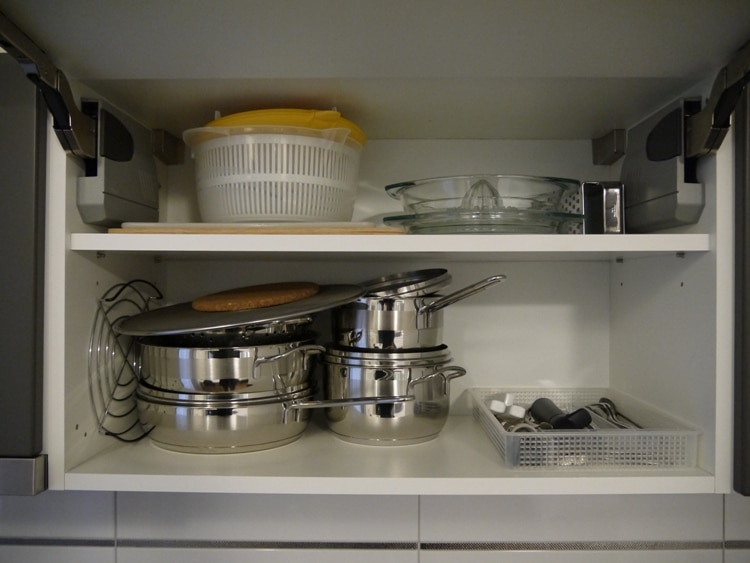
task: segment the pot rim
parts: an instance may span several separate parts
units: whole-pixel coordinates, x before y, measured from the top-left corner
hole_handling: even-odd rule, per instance
[[[202,351],[233,350],[249,350],[284,345],[304,345],[315,341],[319,335],[315,332],[310,330],[297,333],[285,333],[254,336],[258,341],[251,340],[236,344],[234,339],[243,339],[241,334],[224,333],[224,331],[216,331],[216,338],[226,338],[227,342],[216,341],[203,344],[199,343],[202,337],[196,336],[196,345],[190,345],[186,342],[179,342],[183,339],[189,341],[193,339],[192,333],[144,336],[137,338],[138,345],[145,351],[161,349],[168,350],[190,350],[194,352]],[[214,331],[194,331],[198,333],[206,333]]]
[[[251,393],[236,393],[232,392],[220,393],[207,393],[184,391],[172,391],[158,388],[141,381],[136,390],[136,398],[144,401],[163,405],[220,408],[225,407],[259,405],[265,404],[282,403],[312,396],[316,392],[310,384],[305,384],[288,387],[282,390],[266,391]]]
[[[322,354],[320,360],[323,364],[348,365],[354,367],[365,365],[369,367],[408,367],[438,365],[452,361],[452,354],[447,345],[443,344],[438,346],[426,348],[377,351],[365,349],[338,347],[327,348],[326,353]]]

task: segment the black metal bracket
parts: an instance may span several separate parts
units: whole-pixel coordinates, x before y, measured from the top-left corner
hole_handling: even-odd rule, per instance
[[[685,158],[697,158],[714,153],[718,150],[726,135],[731,125],[731,116],[750,80],[750,42],[747,42],[737,53],[731,62],[719,72],[714,82],[711,93],[704,106],[699,112],[687,116],[685,122]]]
[[[32,40],[0,11],[0,45],[20,64],[27,76],[39,89],[53,118],[53,127],[60,142],[65,150],[81,158],[88,159],[97,158],[97,123],[95,118],[85,114],[77,107],[69,84],[64,74],[53,64],[44,51],[37,46]]]

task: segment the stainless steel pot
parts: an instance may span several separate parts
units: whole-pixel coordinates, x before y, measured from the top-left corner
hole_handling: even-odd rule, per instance
[[[296,401],[303,401],[310,398],[313,393],[309,387],[297,392],[258,399],[246,399],[206,396],[199,399],[169,399],[162,393],[153,393],[142,385],[136,392],[136,401],[140,419],[145,428],[151,428],[149,436],[156,445],[162,448],[179,452],[220,454],[256,451],[278,447],[292,442],[299,438],[306,428],[310,417],[309,411],[299,410],[290,415],[287,407]]]
[[[159,335],[149,335],[153,339],[160,338],[174,346],[188,347],[237,346],[263,345],[282,341],[301,340],[310,335],[313,319],[309,316],[292,319],[272,321],[263,323],[216,329],[205,329]]]
[[[443,309],[448,306],[477,293],[505,279],[505,275],[495,275],[445,296],[434,295],[430,296],[405,297],[401,295],[388,296],[364,296],[334,309],[332,315],[333,335],[336,345],[355,348],[387,351],[409,349],[431,348],[442,345]]]
[[[179,390],[171,390],[155,387],[143,381],[139,381],[138,386],[141,391],[149,397],[155,399],[162,399],[171,402],[199,402],[233,400],[248,401],[252,400],[275,399],[286,396],[290,394],[304,392],[316,387],[309,382],[299,385],[289,386],[282,389],[257,392],[225,392],[207,393]]]
[[[165,390],[208,394],[213,393],[239,392],[246,393],[281,392],[292,387],[305,384],[308,380],[310,371],[310,357],[323,352],[326,348],[311,343],[316,336],[313,332],[304,335],[296,334],[293,341],[285,335],[267,335],[253,339],[258,345],[233,346],[235,339],[212,338],[213,346],[201,347],[183,346],[184,338],[179,335],[143,338],[139,341],[140,371],[141,380],[151,386]]]
[[[293,409],[320,408],[325,407],[328,426],[338,437],[351,442],[373,445],[402,445],[420,443],[435,438],[445,425],[450,408],[449,380],[465,375],[463,367],[448,365],[452,358],[447,346],[442,346],[428,351],[401,353],[384,353],[331,349],[321,357],[324,368],[325,401],[299,402],[289,407]]]

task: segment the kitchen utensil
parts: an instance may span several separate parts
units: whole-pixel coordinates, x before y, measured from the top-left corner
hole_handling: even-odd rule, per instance
[[[579,189],[579,181],[570,179],[546,177],[511,175],[464,175],[416,180],[388,185],[385,189],[390,196],[401,201],[405,213],[418,215],[429,213],[452,211],[464,212],[527,211],[538,211],[553,212],[560,211],[559,206],[561,199],[566,192]]]
[[[302,392],[316,388],[313,381],[308,380],[303,383],[263,391],[248,389],[209,392],[195,391],[187,389],[170,389],[160,388],[152,385],[147,381],[141,379],[138,383],[138,387],[152,398],[176,402],[188,402],[203,401],[207,403],[231,400],[244,401],[270,399],[277,399],[290,394]]]
[[[506,210],[480,211],[448,210],[431,213],[387,216],[383,218],[384,224],[393,227],[401,227],[411,234],[547,234],[564,233],[570,231],[571,227],[583,221],[585,215],[572,213],[526,210],[504,209]]]
[[[134,395],[138,384],[138,367],[137,346],[134,338],[117,334],[111,327],[118,319],[147,311],[154,302],[162,299],[162,295],[154,285],[143,280],[133,280],[110,287],[97,302],[97,307],[90,335],[88,354],[88,383],[91,405],[97,421],[99,432],[125,442],[132,442],[142,439],[151,429],[142,425],[138,418]]]
[[[450,283],[452,278],[446,269],[434,268],[393,274],[366,281],[359,284],[365,289],[365,297],[391,297],[395,296],[406,297],[417,297],[435,293]]]
[[[366,139],[360,128],[334,111],[274,109],[245,112],[218,119],[202,127],[185,131],[183,137],[192,150],[195,166],[198,203],[202,219],[208,222],[272,222],[351,221],[357,184],[360,153]]]
[[[195,311],[189,302],[173,305],[150,311],[124,319],[115,324],[114,328],[117,332],[134,336],[168,335],[231,329],[245,329],[277,323],[287,320],[296,319],[351,302],[364,293],[363,287],[352,285],[321,285],[317,295],[298,301],[282,305],[242,311],[216,312]]]
[[[329,222],[304,223],[300,222],[290,223],[179,223],[149,222],[127,222],[118,227],[108,228],[108,233],[151,234],[295,234],[299,235],[334,234],[346,235],[373,234],[402,234],[406,231],[400,227],[389,227],[371,222]]]
[[[168,450],[190,453],[219,454],[248,452],[275,448],[292,442],[299,438],[306,428],[310,417],[309,411],[300,410],[290,417],[287,412],[287,406],[295,401],[309,399],[313,394],[312,389],[308,387],[296,392],[255,399],[205,396],[189,399],[172,399],[164,397],[164,393],[154,393],[144,386],[139,386],[136,392],[138,412],[142,423],[153,427],[149,435],[155,445]]]
[[[587,408],[599,414],[616,427],[626,429],[641,428],[641,426],[619,412],[615,404],[612,400],[605,397],[601,397],[598,402],[588,405]]]
[[[472,401],[472,413],[500,454],[504,467],[522,470],[575,468],[606,468],[626,470],[681,469],[695,467],[697,462],[700,431],[687,425],[671,416],[614,389],[596,388],[571,389],[537,388],[473,388],[468,391]],[[535,432],[509,432],[489,408],[489,404],[508,391],[514,393],[516,403],[530,405],[541,397],[549,399],[563,412],[574,411],[582,406],[597,403],[599,398],[605,396],[627,405],[628,412],[645,423],[641,429],[625,429],[606,424],[590,429],[557,429]]]
[[[340,346],[378,350],[391,350],[429,348],[441,345],[443,321],[442,309],[504,280],[507,276],[495,275],[445,296],[436,295],[416,297],[403,297],[398,295],[391,297],[361,297],[334,309],[332,317],[333,333],[336,344]]]
[[[420,443],[435,438],[443,428],[449,413],[449,384],[452,379],[463,376],[466,372],[463,367],[448,365],[452,358],[449,349],[444,345],[432,350],[412,352],[378,352],[331,348],[320,358],[324,371],[325,400],[339,401],[364,398],[413,397],[413,401],[392,402],[333,407],[326,409],[327,425],[337,436],[347,441],[375,445],[400,445]]]
[[[640,428],[640,426],[632,420],[619,411],[616,406],[614,402],[610,399],[606,397],[601,397],[599,402],[604,405],[608,405],[614,417],[629,424],[633,427]]]
[[[183,346],[174,343],[170,336],[144,338],[139,341],[140,379],[163,390],[209,393],[282,391],[287,388],[307,383],[310,370],[310,356],[324,352],[325,348],[312,344],[315,335],[309,332],[306,338],[300,340],[276,338],[277,342],[269,342],[265,344],[237,346],[223,346],[217,343],[209,347]]]
[[[581,186],[581,211],[584,216],[583,229],[584,234],[620,234],[625,232],[624,219],[624,185],[620,182],[583,182]]]
[[[200,311],[217,312],[237,311],[281,305],[298,301],[316,295],[320,288],[315,282],[301,282],[278,282],[270,284],[264,284],[228,289],[195,298],[191,303],[193,308]]]
[[[563,412],[553,401],[544,397],[535,400],[529,408],[529,412],[536,422],[546,422],[552,425],[553,429],[582,429],[587,427],[591,422],[591,416],[585,408],[579,408],[572,412],[568,413]]]
[[[159,334],[152,336],[139,337],[144,342],[161,342],[167,345],[177,347],[196,347],[200,348],[221,347],[263,346],[296,340],[304,341],[315,337],[315,333],[311,329],[312,317],[308,316],[298,318],[259,324],[217,329],[198,330],[193,332]]]
[[[337,110],[322,110],[279,108],[270,108],[236,113],[217,118],[207,124],[206,127],[244,127],[248,128],[257,127],[272,127],[276,128],[295,127],[325,131],[333,129],[346,129],[352,141],[364,147],[367,138],[364,133],[356,124],[342,116]]]

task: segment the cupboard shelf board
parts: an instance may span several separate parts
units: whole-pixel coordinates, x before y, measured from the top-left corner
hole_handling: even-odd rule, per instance
[[[705,252],[710,250],[710,236],[706,234],[584,235],[315,235],[180,234],[132,234],[72,233],[70,237],[70,248],[75,251],[150,253],[169,256],[176,255],[208,254],[215,258],[225,255],[252,255],[267,258],[280,255],[286,260],[293,258],[317,259],[322,255],[358,256],[362,259],[368,259],[376,255],[404,256],[427,255],[439,258],[484,258],[546,260],[611,260],[617,258],[638,257],[686,252]]]
[[[714,493],[715,478],[703,470],[602,470],[509,470],[503,467],[499,454],[474,419],[468,415],[452,415],[439,437],[423,444],[389,447],[375,447],[347,443],[337,438],[315,418],[301,438],[292,444],[264,451],[241,454],[215,455],[183,454],[161,450],[147,439],[138,443],[119,446],[102,453],[68,471],[65,476],[65,489],[170,492],[297,494],[487,495],[536,494],[585,494]]]

